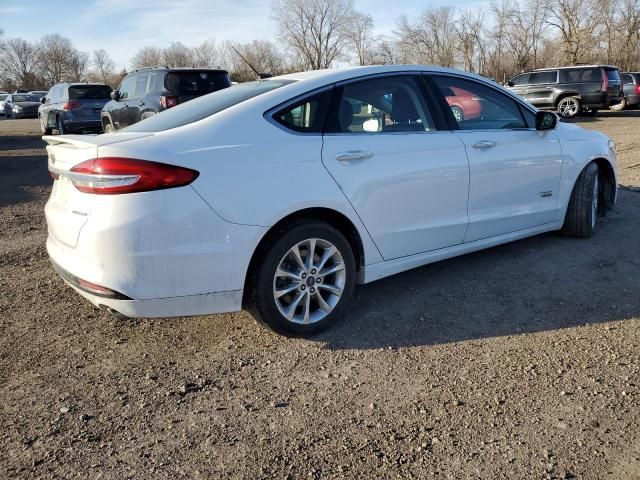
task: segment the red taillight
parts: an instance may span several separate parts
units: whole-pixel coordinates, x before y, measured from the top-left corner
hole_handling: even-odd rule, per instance
[[[179,101],[178,97],[169,95],[170,96],[161,96],[160,98],[160,102],[163,108],[167,109],[175,106],[178,105]]]
[[[602,69],[602,85],[601,87],[604,92],[608,91],[608,78],[607,73],[605,69]]]
[[[65,102],[63,105],[63,110],[67,111],[72,110],[76,108],[80,108],[81,104],[80,102]]]
[[[188,185],[198,177],[199,172],[187,168],[143,160],[115,157],[105,157],[85,161],[73,167],[68,176],[71,181],[78,190],[85,193],[102,194],[122,194],[172,188]]]

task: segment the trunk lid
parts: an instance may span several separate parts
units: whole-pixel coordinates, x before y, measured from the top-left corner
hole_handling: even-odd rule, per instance
[[[75,248],[82,228],[89,218],[96,195],[89,194],[80,192],[72,183],[68,175],[71,168],[80,163],[98,156],[99,146],[117,143],[132,139],[152,135],[143,133],[119,133],[106,135],[78,135],[46,136],[42,138],[47,142],[48,166],[51,173],[56,176],[46,208],[46,214],[49,234],[59,242],[71,248]]]

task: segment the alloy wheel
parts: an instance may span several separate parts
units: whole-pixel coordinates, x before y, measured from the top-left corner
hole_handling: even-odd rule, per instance
[[[273,297],[279,311],[288,321],[301,324],[312,324],[320,321],[332,312],[342,297],[346,282],[346,271],[343,257],[339,251],[331,242],[317,238],[311,238],[298,243],[291,248],[281,259],[275,273],[273,283]]]

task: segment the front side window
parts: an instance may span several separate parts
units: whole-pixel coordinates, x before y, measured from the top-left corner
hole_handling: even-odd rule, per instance
[[[331,89],[318,93],[296,103],[273,115],[273,119],[292,130],[305,133],[322,133],[327,110],[331,99],[332,90]]]
[[[420,89],[416,79],[410,75],[384,77],[354,82],[342,87],[342,92],[337,111],[337,118],[333,119],[332,131],[343,133],[359,133],[368,134],[402,132],[425,132],[433,129],[433,123]]]
[[[515,77],[509,82],[514,86],[524,85],[527,84],[530,76],[529,72],[525,74],[522,74]]]
[[[557,79],[557,71],[549,71],[547,72],[538,72],[532,73],[530,78],[529,83],[534,85],[539,84],[543,84],[556,83]]]
[[[135,86],[135,75],[131,75],[124,79],[119,89],[120,100],[125,100],[132,97]]]
[[[462,130],[472,130],[528,128],[517,102],[505,94],[478,82],[455,77],[441,76],[432,77],[440,92],[444,97],[454,119]]]

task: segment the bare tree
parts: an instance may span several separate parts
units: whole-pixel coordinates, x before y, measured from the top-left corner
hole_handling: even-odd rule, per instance
[[[272,17],[277,25],[279,38],[292,50],[293,55],[299,59],[307,69],[317,69],[330,68],[336,60],[344,56],[346,46],[348,45],[351,26],[354,17],[353,0],[274,0],[272,6]]]
[[[550,5],[548,23],[560,33],[565,62],[575,65],[587,59],[588,53],[594,48],[593,35],[595,28],[598,24],[599,15],[594,8],[594,0],[552,0]]]
[[[397,21],[397,27],[395,32],[408,60],[414,63],[426,63],[449,67],[453,67],[455,63],[454,53],[456,48],[455,11],[453,7],[437,7],[429,6],[415,22],[410,22],[405,15]]]
[[[206,66],[211,67],[221,64],[221,55],[219,50],[213,40],[207,40],[192,49],[192,58],[194,65],[202,67]]]
[[[354,12],[353,17],[351,30],[348,34],[349,38],[354,49],[357,62],[360,66],[368,65],[374,63],[375,49],[378,38],[374,33],[374,27],[373,18],[371,15],[359,12]]]
[[[163,65],[163,53],[160,48],[152,47],[144,47],[135,54],[131,61],[131,64],[134,69]]]
[[[180,42],[172,42],[170,46],[163,50],[163,60],[165,65],[169,67],[192,67],[194,64],[194,58],[192,50]]]
[[[8,85],[27,89],[38,88],[37,68],[38,64],[37,51],[34,45],[24,39],[18,38],[10,38],[3,42],[2,49],[0,52],[0,63],[3,69],[4,82]]]
[[[115,64],[105,49],[98,49],[93,51],[93,59],[94,71],[93,76],[97,78],[102,82],[106,84],[112,84],[114,75]]]

